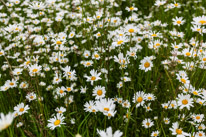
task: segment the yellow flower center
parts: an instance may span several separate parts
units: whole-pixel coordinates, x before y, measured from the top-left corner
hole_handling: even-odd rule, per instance
[[[188,101],[189,100],[186,99],[182,100],[182,104],[185,105],[189,104],[188,103]]]
[[[19,111],[19,112],[23,112],[24,110],[24,108],[20,108]]]
[[[92,64],[89,62],[87,62],[86,65],[89,66]]]
[[[148,126],[150,126],[150,123],[148,122],[145,124]]]
[[[201,20],[198,22],[202,24],[202,25],[206,23],[206,20]]]
[[[178,3],[176,3],[173,5],[177,7],[178,5]]]
[[[186,80],[182,78],[181,77],[181,82],[184,82],[182,83],[186,84]]]
[[[193,91],[194,96],[195,95],[198,95],[198,92],[197,91]]]
[[[148,100],[151,100],[152,98],[153,97],[148,97]]]
[[[134,10],[134,7],[131,7],[128,9],[133,10]]]
[[[157,133],[154,133],[153,136],[157,136]]]
[[[186,56],[190,56],[191,54],[192,53],[188,52],[187,51]]]
[[[61,121],[60,120],[56,120],[54,123],[55,126],[59,125]]]
[[[152,34],[153,37],[156,37],[158,35],[156,34]]]
[[[199,133],[199,136],[203,136],[203,134],[201,133]]]
[[[196,116],[196,119],[199,120],[200,118],[200,116]]]
[[[15,84],[12,82],[9,84],[12,86]]]
[[[145,69],[146,68],[150,67],[150,63],[149,62],[145,62],[144,65]]]
[[[130,29],[128,30],[130,33],[134,33],[134,29]]]
[[[67,91],[71,91],[71,88],[67,88]]]
[[[135,53],[131,53],[131,56],[135,56]]]
[[[119,45],[123,43],[123,40],[120,40],[116,43]]]
[[[182,130],[180,129],[176,129],[176,133],[179,135],[183,134],[182,133]]]
[[[138,101],[139,103],[143,101],[143,98],[142,97],[138,97],[137,99],[137,103]]]
[[[57,41],[56,43],[57,45],[61,45],[63,43],[61,41]]]
[[[26,65],[30,64],[30,61],[28,61],[27,60]]]
[[[94,110],[93,108],[92,112],[96,112],[95,108]]]
[[[98,90],[97,93],[97,95],[101,96],[103,94],[102,90]]]
[[[156,43],[156,46],[160,46],[160,43]]]
[[[38,71],[38,69],[33,69],[32,72],[34,72],[34,73]]]
[[[104,108],[104,111],[109,111],[109,108]]]
[[[93,80],[96,80],[96,78],[97,77],[93,76],[92,75],[91,80],[95,81]]]
[[[97,58],[100,56],[97,54],[94,55],[96,59]]]
[[[179,20],[175,23],[180,24],[181,24],[181,21]]]
[[[59,92],[60,92],[61,94],[65,92],[61,89]]]
[[[198,28],[197,31],[201,31],[202,30]]]

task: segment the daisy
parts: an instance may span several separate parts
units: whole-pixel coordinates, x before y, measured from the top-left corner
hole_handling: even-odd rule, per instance
[[[129,101],[127,100],[126,100],[122,102],[122,106],[125,108],[130,108],[130,106],[131,106]]]
[[[105,87],[100,86],[96,86],[93,90],[93,94],[91,95],[95,96],[95,100],[96,99],[104,98],[105,97],[105,93],[106,93]]]
[[[192,28],[191,28],[193,32],[199,32],[199,34],[203,34],[202,33],[204,29],[204,28],[199,25],[195,25],[195,23]]]
[[[5,85],[8,85],[10,89],[11,88],[17,87],[17,82],[18,84],[17,80],[13,79],[11,80],[7,80],[5,83]]]
[[[181,109],[185,108],[186,107],[189,111],[191,106],[192,108],[193,106],[193,98],[190,98],[190,95],[179,94],[178,97],[178,105],[180,108]]]
[[[29,84],[26,82],[21,82],[19,86],[21,88],[28,88]]]
[[[135,11],[139,10],[135,7],[134,6],[134,5],[130,7],[126,7],[126,10],[129,11]]]
[[[196,128],[199,130],[205,130],[206,128],[206,126],[203,124],[199,124],[201,125],[196,125]]]
[[[70,32],[69,37],[69,38],[73,38],[75,36],[75,32],[74,31]]]
[[[174,7],[180,8],[181,5],[178,3],[174,1],[174,4],[173,2]]]
[[[169,124],[170,122],[169,118],[163,118],[163,120],[165,124]]]
[[[91,60],[87,61],[85,61],[83,65],[86,67],[89,67],[93,65],[93,61]]]
[[[136,103],[136,107],[143,106],[145,102],[146,98],[146,96],[144,92],[142,91],[140,91],[136,93],[133,98],[133,103]]]
[[[172,108],[175,109],[177,108],[177,104],[176,100],[171,100],[173,101],[169,102],[169,108],[172,109]]]
[[[86,79],[87,77],[87,82],[91,82],[91,85],[93,85],[94,81],[97,81],[103,79],[99,76],[101,75],[101,71],[100,73],[96,73],[98,72],[96,71],[94,69],[90,71],[91,76],[85,76]]]
[[[99,60],[100,58],[100,54],[96,51],[95,51],[92,56],[92,60],[93,59]]]
[[[19,68],[15,68],[12,72],[14,75],[18,75],[22,74],[23,69]]]
[[[128,43],[128,38],[126,36],[123,36],[119,37],[115,37],[113,41],[115,42],[112,42],[112,46],[117,47],[118,47],[126,43],[127,41]]]
[[[149,128],[153,126],[154,124],[154,123],[149,117],[148,119],[144,119],[142,123],[142,126],[146,128]]]
[[[167,1],[161,0],[156,0],[154,5],[159,7],[160,6],[164,5],[166,2]]]
[[[87,112],[92,112],[96,113],[97,111],[96,106],[94,101],[88,101],[90,102],[86,102],[84,105],[85,108],[83,109]]]
[[[203,15],[203,16],[194,17],[193,20],[193,22],[192,23],[196,25],[206,25],[206,16]]]
[[[196,114],[198,115],[193,115],[192,117],[195,122],[200,123],[202,122],[204,118],[204,114]]]
[[[66,91],[69,92],[73,91],[74,90],[73,86],[74,88],[74,85],[70,85],[72,86],[66,87]]]
[[[10,112],[9,113],[5,115],[2,113],[0,115],[1,116],[0,119],[0,132],[5,129],[9,127],[12,123],[14,118],[14,114]]]
[[[176,135],[176,137],[184,137],[189,136],[189,134],[183,131],[182,132],[182,128],[179,128],[179,126],[178,122],[174,122],[176,123],[172,123],[172,128],[170,128],[170,131],[172,131],[172,135]]]
[[[105,130],[107,131],[97,129],[97,133],[101,136],[99,137],[120,137],[124,134],[119,130],[115,131],[113,135],[112,130],[112,129],[113,128],[109,127]]]
[[[108,97],[108,99],[104,99],[100,98],[100,100],[97,100],[96,103],[96,107],[98,110],[99,111],[103,113],[104,115],[109,116],[110,116],[111,113],[115,113],[114,114],[116,113],[115,108],[116,104],[115,106],[113,99],[109,99]]]
[[[32,76],[40,72],[42,68],[43,67],[37,64],[33,64],[35,65],[31,65],[27,68],[29,68],[29,72],[31,76]]]
[[[136,26],[137,25],[131,24],[129,24],[125,26],[125,28],[127,35],[133,35],[137,33],[138,29]]]
[[[164,109],[168,109],[169,105],[169,103],[165,103],[161,104]]]
[[[17,123],[16,126],[17,128],[23,126],[23,123],[21,122]]]
[[[146,112],[152,111],[151,106],[150,108],[151,103],[149,103],[143,107],[146,109]]]
[[[153,95],[155,94],[149,93],[147,94],[146,95],[146,100],[149,101],[153,101],[157,98]]]
[[[18,104],[18,105],[14,107],[14,109],[17,113],[18,115],[22,115],[23,114],[28,112],[26,111],[30,109],[28,105],[24,106],[24,103],[22,103]]]
[[[62,124],[66,124],[67,123],[63,123],[63,122],[65,118],[63,115],[64,114],[57,113],[55,117],[54,115],[54,117],[49,119],[48,122],[49,122],[47,126],[52,130],[53,130],[57,127],[61,127]]]
[[[81,93],[85,94],[87,90],[87,89],[86,85],[85,87],[81,86],[80,93]]]
[[[152,69],[153,65],[152,61],[151,61],[150,57],[146,56],[148,57],[143,57],[145,58],[140,61],[141,64],[139,65],[139,69],[144,70],[146,72]]]
[[[66,108],[62,107],[58,108],[58,106],[55,110],[56,112],[61,114],[65,112],[66,112]]]
[[[186,76],[180,76],[179,74],[175,74],[177,75],[177,79],[180,80],[178,81],[185,85],[188,85],[190,82],[188,76],[184,75]]]
[[[36,99],[36,94],[33,92],[29,93],[28,93],[26,97],[27,100],[29,100],[29,102]]]
[[[151,133],[151,137],[155,137],[159,136],[159,131],[157,130],[158,131],[154,131]]]
[[[65,96],[66,94],[65,90],[66,92],[66,90],[64,86],[60,86],[62,87],[55,88],[57,89],[55,90],[58,96],[59,95],[61,97]]]
[[[29,5],[31,7],[29,8],[36,9],[42,10],[46,8],[46,4],[45,4],[41,2],[37,2],[35,1]]]
[[[205,135],[206,137],[205,132],[201,131],[199,131],[193,136],[198,137],[205,137]]]
[[[85,50],[83,54],[84,58],[88,58],[91,54],[90,51],[86,50]]]
[[[52,81],[53,84],[58,84],[62,82],[62,80],[61,75],[58,75],[58,73],[55,73],[55,75],[53,79],[53,83]]]
[[[172,19],[174,25],[180,26],[180,25],[184,24],[185,20],[183,20],[183,17],[177,17]]]

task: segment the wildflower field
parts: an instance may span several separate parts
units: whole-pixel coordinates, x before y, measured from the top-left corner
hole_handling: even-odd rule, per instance
[[[0,129],[0,137],[158,137],[206,137],[206,106],[206,13],[206,0],[87,0],[0,0]]]

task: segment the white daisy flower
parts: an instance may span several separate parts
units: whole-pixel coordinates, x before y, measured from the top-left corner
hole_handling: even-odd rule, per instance
[[[48,122],[49,122],[47,126],[52,130],[53,130],[57,127],[61,127],[62,124],[66,124],[67,123],[63,123],[63,122],[65,118],[63,115],[64,114],[57,113],[55,117],[54,115],[54,117],[49,119]]]

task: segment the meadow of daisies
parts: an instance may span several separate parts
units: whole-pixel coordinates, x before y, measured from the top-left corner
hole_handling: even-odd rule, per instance
[[[42,1],[26,0],[0,0],[0,129],[0,136],[5,137],[119,137],[170,137],[174,136],[181,137],[206,137],[206,118],[206,42],[205,38],[206,28],[206,0],[146,0],[142,1],[136,0],[46,0]]]

